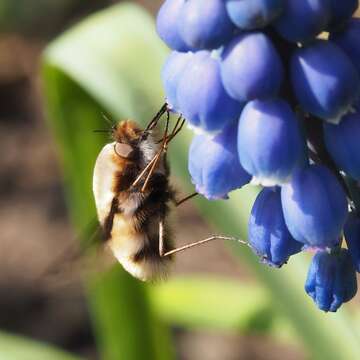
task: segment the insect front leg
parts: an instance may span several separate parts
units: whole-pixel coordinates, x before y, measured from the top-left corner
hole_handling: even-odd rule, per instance
[[[175,200],[175,206],[177,207],[189,200],[193,198],[198,195],[200,195],[196,192],[193,193],[178,201]]]

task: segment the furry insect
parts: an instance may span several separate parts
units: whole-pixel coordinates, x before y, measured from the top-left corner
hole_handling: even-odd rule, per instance
[[[184,125],[184,121],[180,116],[171,132],[169,132],[169,112],[165,104],[144,131],[132,120],[123,121],[112,127],[112,136],[114,141],[104,146],[97,158],[94,171],[93,182],[93,189],[98,217],[104,233],[104,239],[117,259],[128,272],[137,278],[146,281],[163,277],[167,274],[171,256],[170,252],[171,242],[169,227],[167,221],[169,210],[171,203],[176,204],[175,195],[169,183],[169,169],[166,159],[166,152],[169,142],[177,135]],[[161,141],[156,141],[153,131],[163,114],[167,115],[165,132]]]
[[[197,195],[197,192],[177,202],[175,197],[175,193],[169,182],[169,169],[166,159],[166,153],[169,143],[183,128],[185,121],[180,115],[171,132],[169,132],[169,111],[166,103],[144,130],[131,120],[122,121],[111,128],[113,142],[104,146],[97,158],[94,170],[93,183],[93,189],[99,222],[103,230],[105,243],[109,246],[116,258],[131,275],[143,281],[154,280],[166,277],[172,257],[176,253],[216,240],[232,240],[248,245],[247,243],[236,238],[216,235],[172,250],[171,234],[167,220],[171,204],[179,205]],[[166,114],[166,122],[164,134],[160,141],[156,141],[154,134],[154,129],[164,114]]]

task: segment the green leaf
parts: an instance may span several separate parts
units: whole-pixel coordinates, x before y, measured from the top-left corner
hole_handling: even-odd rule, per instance
[[[81,358],[76,356],[71,355],[63,351],[56,349],[49,345],[27,339],[22,337],[0,332],[0,358],[6,360],[76,360],[81,360]]]
[[[203,276],[194,276],[183,278],[175,278],[153,287],[151,291],[151,298],[154,309],[166,322],[189,328],[200,329],[216,329],[237,331],[243,333],[253,333],[257,332],[266,333],[271,327],[276,315],[273,308],[270,297],[265,290],[253,285],[247,285],[224,278],[211,278]]]
[[[127,359],[154,359],[165,360],[170,358],[172,353],[172,349],[169,342],[169,335],[162,325],[154,315],[148,300],[148,292],[146,286],[141,286],[118,266],[104,276],[100,276],[91,283],[89,295],[90,307],[93,316],[95,333],[98,339],[98,343],[103,359],[119,359],[119,355]]]
[[[85,225],[93,213],[93,207],[90,195],[91,168],[102,141],[91,136],[90,131],[100,126],[100,107],[118,118],[131,117],[145,124],[163,103],[163,96],[160,81],[160,68],[166,54],[165,49],[155,34],[153,20],[134,5],[124,4],[110,8],[91,17],[55,42],[47,51],[46,58],[45,74],[50,112],[55,131],[63,147],[65,172],[69,187],[69,200],[72,204],[74,218],[78,224]],[[314,305],[303,290],[308,262],[306,255],[297,256],[291,260],[289,265],[279,270],[270,269],[260,263],[248,248],[232,244],[230,248],[234,254],[250,267],[264,286],[276,310],[290,322],[305,346],[311,358],[322,359],[355,359],[360,352],[359,333],[346,306],[336,314],[322,314]],[[209,202],[202,199],[196,200],[197,205],[211,225],[221,233],[245,238],[249,211],[257,192],[256,188],[246,187],[240,191],[235,192],[228,201]],[[191,189],[186,167],[187,150],[191,135],[189,131],[184,131],[173,143],[170,152],[170,162],[174,174],[183,180],[184,189]],[[123,294],[131,297],[134,292]],[[143,326],[138,321],[136,326]]]
[[[288,321],[275,310],[268,292],[264,289],[252,283],[243,283],[228,278],[195,275],[184,277],[174,277],[165,282],[152,287],[150,293],[151,303],[157,315],[167,323],[174,325],[196,330],[217,330],[243,334],[260,334],[270,336],[280,341],[298,345],[295,334]]]

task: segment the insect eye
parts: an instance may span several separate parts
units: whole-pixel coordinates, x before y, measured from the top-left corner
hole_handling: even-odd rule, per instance
[[[117,142],[114,146],[114,150],[117,155],[124,158],[130,158],[134,150],[132,146],[128,144],[123,143],[119,143]]]

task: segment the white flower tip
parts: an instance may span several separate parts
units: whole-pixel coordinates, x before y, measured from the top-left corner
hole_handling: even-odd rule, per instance
[[[194,132],[196,136],[197,135],[204,135],[210,138],[213,138],[221,132],[220,130],[216,131],[212,131],[210,132],[203,129],[202,128],[189,123],[188,121],[187,124],[187,128]]]
[[[291,177],[285,178],[271,177],[253,176],[250,183],[252,185],[256,185],[256,186],[260,185],[265,187],[269,187],[280,186],[285,184],[289,182],[290,178]]]

